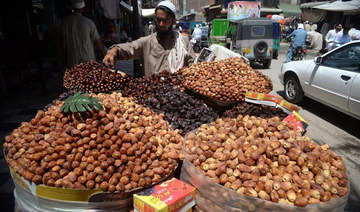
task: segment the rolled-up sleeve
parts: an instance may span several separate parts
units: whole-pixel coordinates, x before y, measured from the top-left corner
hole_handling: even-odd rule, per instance
[[[146,42],[146,37],[143,37],[129,43],[124,43],[111,46],[110,48],[118,48],[117,59],[122,60],[137,59],[141,59],[143,56],[143,52],[144,46]]]

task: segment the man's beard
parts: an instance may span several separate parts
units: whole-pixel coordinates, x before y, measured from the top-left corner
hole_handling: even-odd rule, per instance
[[[165,30],[160,30],[157,25],[156,28],[158,37],[164,38],[165,37],[169,35],[170,35],[170,33],[172,32],[172,28],[171,25],[168,29],[168,30],[163,31]]]

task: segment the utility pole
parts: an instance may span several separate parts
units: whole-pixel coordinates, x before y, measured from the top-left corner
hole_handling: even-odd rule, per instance
[[[135,40],[141,37],[142,37],[142,1],[140,0],[132,0],[131,3],[132,3],[133,11],[133,28],[132,39]],[[142,65],[140,60],[134,60],[133,66],[134,70],[134,77],[137,78],[143,76]]]

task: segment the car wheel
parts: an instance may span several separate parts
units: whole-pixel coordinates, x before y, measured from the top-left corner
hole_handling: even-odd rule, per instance
[[[268,69],[270,67],[271,63],[271,59],[268,59],[264,60],[263,64],[263,68]]]
[[[297,77],[293,75],[289,75],[285,80],[284,88],[285,94],[285,99],[290,102],[294,103],[298,103],[301,102],[304,95],[304,93],[300,85],[299,81]]]

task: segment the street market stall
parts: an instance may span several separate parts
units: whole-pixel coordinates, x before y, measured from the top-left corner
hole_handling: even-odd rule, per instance
[[[214,61],[199,62],[174,73],[163,72],[157,75],[136,79],[93,62],[82,63],[67,70],[64,77],[64,85],[70,91],[60,96],[28,122],[24,122],[5,138],[4,153],[16,186],[15,195],[18,207],[25,211],[61,211],[86,210],[99,211],[128,210],[141,204],[133,204],[133,193],[139,202],[147,188],[159,188],[159,184],[174,176],[186,182],[196,188],[196,194],[190,189],[192,197],[196,200],[196,208],[208,211],[230,211],[234,210],[257,211],[287,210],[306,211],[324,210],[335,211],[344,210],[350,188],[343,159],[325,145],[320,146],[303,134],[307,123],[296,113],[301,109],[276,96],[267,94],[273,89],[270,78],[249,66],[246,60],[238,56]],[[183,188],[188,185],[179,183]],[[175,173],[181,169],[181,174]]]

